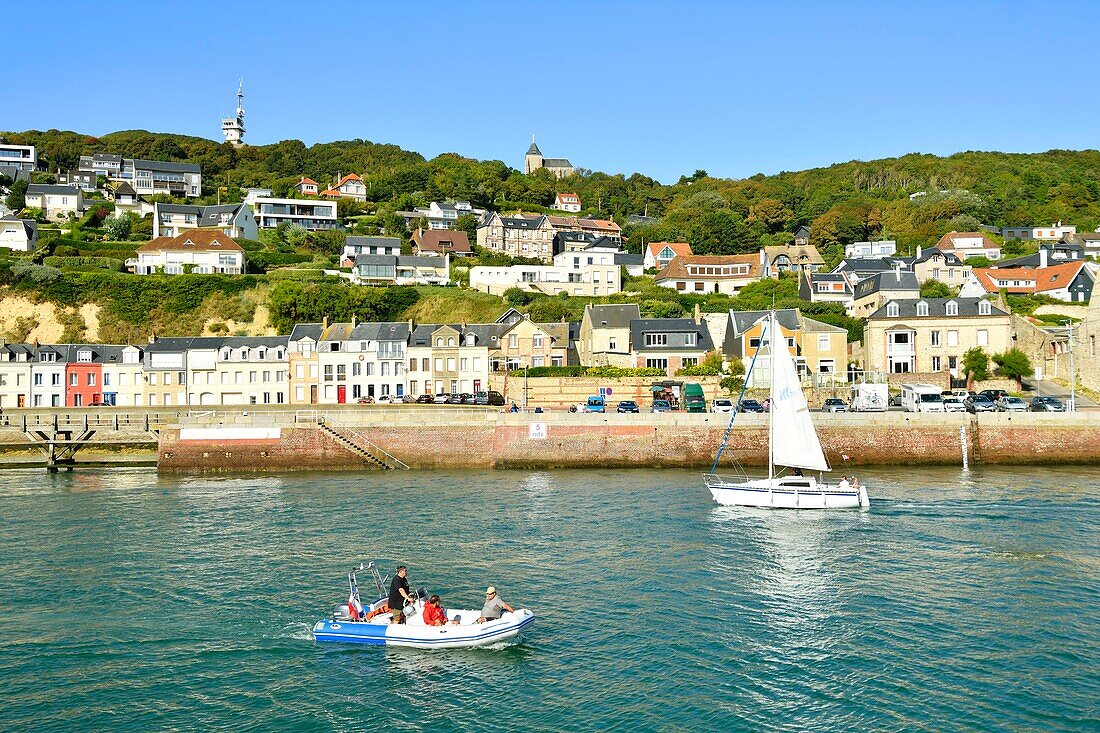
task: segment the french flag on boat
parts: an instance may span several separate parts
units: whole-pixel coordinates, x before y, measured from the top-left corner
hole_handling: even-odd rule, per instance
[[[349,596],[348,607],[349,616],[355,619],[362,618],[364,610],[360,601],[354,593]]]

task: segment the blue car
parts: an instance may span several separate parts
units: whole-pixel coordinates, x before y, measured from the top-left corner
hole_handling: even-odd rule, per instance
[[[606,404],[603,397],[593,396],[587,399],[584,409],[585,413],[606,413]]]

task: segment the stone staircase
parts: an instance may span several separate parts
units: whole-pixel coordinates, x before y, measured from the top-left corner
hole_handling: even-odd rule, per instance
[[[347,450],[363,458],[366,463],[376,468],[385,470],[408,469],[408,465],[372,442],[360,433],[348,427],[322,418],[318,422],[318,427],[326,433]]]

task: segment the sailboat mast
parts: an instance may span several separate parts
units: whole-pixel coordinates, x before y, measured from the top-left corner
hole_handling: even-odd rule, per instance
[[[775,311],[769,313],[768,330],[768,343],[770,355],[770,367],[769,371],[770,379],[769,393],[770,397],[768,415],[768,436],[769,482],[769,494],[771,493],[772,483],[774,476],[774,454],[773,450],[774,440],[774,427],[773,412],[776,403],[775,396],[775,367],[776,341],[774,333],[776,325]]]

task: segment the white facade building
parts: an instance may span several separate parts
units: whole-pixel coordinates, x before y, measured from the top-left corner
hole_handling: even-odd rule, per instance
[[[895,240],[881,240],[879,241],[857,242],[847,245],[845,249],[845,258],[850,259],[856,258],[861,259],[880,259],[895,256],[897,249],[897,244]]]
[[[252,202],[258,229],[273,229],[283,222],[300,225],[308,230],[326,230],[339,228],[336,201],[258,197]]]
[[[83,208],[83,193],[77,186],[39,184],[30,184],[27,188],[25,196],[26,207],[40,209],[51,219],[63,219],[69,216],[79,216]]]
[[[19,219],[13,216],[0,218],[0,248],[5,248],[13,251],[28,252],[37,249],[38,239],[37,221]]]
[[[216,229],[231,238],[257,239],[258,229],[252,209],[246,204],[200,206],[158,203],[154,203],[154,237],[175,237],[189,229]]]
[[[1049,226],[1009,226],[1003,227],[1001,233],[1005,240],[1013,239],[1033,241],[1058,241],[1067,235],[1077,234],[1077,229],[1075,225],[1065,225],[1060,221]]]
[[[214,274],[243,274],[245,267],[245,251],[231,238],[220,232],[198,229],[185,231],[174,238],[160,237],[138,248],[135,273],[141,275],[154,274],[161,270],[164,274]]]
[[[0,166],[8,166],[27,171],[33,171],[37,169],[37,158],[35,146],[31,145],[17,145],[0,143]]]

